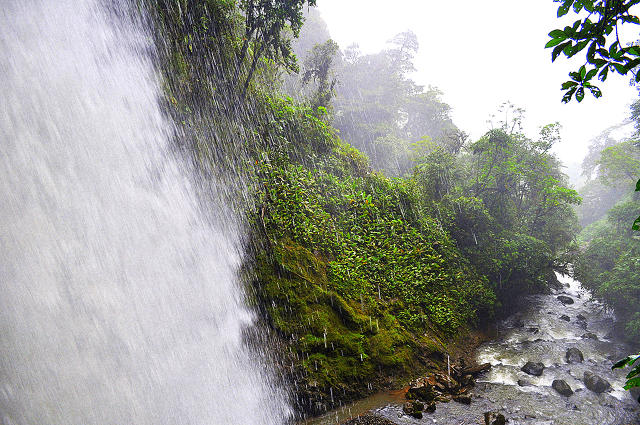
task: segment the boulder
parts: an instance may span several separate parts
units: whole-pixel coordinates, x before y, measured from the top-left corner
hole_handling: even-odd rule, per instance
[[[533,362],[529,361],[520,369],[524,372],[530,375],[537,376],[541,376],[545,367],[543,363],[537,362]]]
[[[463,376],[466,375],[470,375],[473,377],[483,372],[487,371],[491,369],[491,364],[489,363],[484,363],[482,364],[470,367],[464,368],[461,373]]]
[[[580,314],[579,313],[576,317],[577,320],[582,321],[586,321],[586,317],[584,315]]]
[[[589,339],[598,340],[598,336],[594,333],[592,332],[587,332],[580,337],[584,339]]]
[[[561,295],[556,298],[564,305],[573,304],[574,302],[574,300],[570,297],[565,295]]]
[[[408,415],[418,419],[421,419],[423,416],[424,404],[418,401],[407,401],[403,406],[403,412]]]
[[[590,390],[596,393],[601,393],[607,391],[611,386],[609,382],[601,377],[589,371],[585,371],[583,378],[586,387]]]
[[[434,413],[436,410],[436,404],[435,402],[431,402],[426,406],[425,411],[429,413]]]
[[[463,395],[458,395],[453,397],[453,400],[459,403],[470,405],[471,403],[471,396],[466,394],[461,394]]]
[[[574,347],[567,349],[565,356],[567,363],[579,363],[583,362],[584,358],[583,353],[578,349]]]
[[[385,418],[371,414],[367,413],[354,418],[348,421],[343,423],[342,425],[395,425],[395,423]]]
[[[570,386],[563,380],[554,380],[552,383],[552,388],[554,389],[560,394],[566,397],[572,396],[573,392]]]
[[[465,374],[459,381],[461,386],[466,387],[474,387],[475,385],[475,381],[472,375],[470,374]]]
[[[485,425],[505,425],[506,423],[506,419],[504,415],[500,413],[494,412],[486,412],[485,411],[484,416]]]
[[[539,328],[534,327],[530,327],[526,330],[531,333],[536,334],[539,332]]]
[[[560,319],[565,321],[570,322],[570,317],[566,315],[562,315],[561,314]]]
[[[406,399],[420,400],[428,403],[432,401],[436,398],[437,394],[432,384],[426,380],[421,380],[411,385],[406,395]]]
[[[532,386],[532,383],[527,380],[521,379],[517,381],[517,384],[522,387],[531,386]]]

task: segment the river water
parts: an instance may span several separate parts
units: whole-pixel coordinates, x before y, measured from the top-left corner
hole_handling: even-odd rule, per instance
[[[480,376],[472,394],[472,404],[468,406],[454,402],[438,404],[434,414],[425,413],[423,419],[415,419],[402,414],[402,400],[397,393],[380,394],[325,416],[316,423],[335,424],[368,410],[399,424],[436,424],[454,425],[483,423],[483,413],[489,411],[500,411],[509,420],[508,424],[547,425],[616,425],[640,423],[640,406],[629,393],[623,390],[625,371],[609,369],[613,362],[629,353],[628,348],[611,336],[615,317],[573,279],[558,276],[565,287],[550,294],[527,297],[526,308],[498,324],[498,338],[479,347],[475,355],[479,363],[491,362],[492,370]],[[610,381],[612,390],[598,395],[586,388],[583,382],[584,371],[590,371]],[[527,361],[541,362],[546,366],[541,377],[529,376],[520,370]],[[551,386],[554,379],[564,379],[575,393],[569,397],[560,396]],[[584,355],[584,362],[568,364],[565,359],[565,352],[572,347],[578,348]],[[557,295],[566,295],[575,300],[574,304],[564,305],[557,299]],[[595,334],[597,339],[582,337],[588,332]],[[563,315],[569,316],[569,322],[559,318]],[[584,316],[587,320],[577,320],[578,315]]]

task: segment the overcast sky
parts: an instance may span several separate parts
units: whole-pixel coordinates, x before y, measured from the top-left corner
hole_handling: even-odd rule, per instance
[[[557,121],[563,125],[563,142],[556,149],[559,156],[567,163],[580,161],[586,152],[589,140],[608,127],[625,119],[629,113],[629,105],[637,96],[637,91],[629,85],[629,78],[612,76],[603,84],[599,84],[605,95],[596,101],[589,93],[580,105],[574,101],[567,105],[561,103],[560,84],[568,79],[567,73],[580,67],[584,54],[574,62],[559,59],[552,65],[549,49],[544,49],[548,32],[560,26],[556,17],[557,4],[549,0],[493,0],[487,1],[469,0],[446,1],[408,0],[318,0],[318,7],[334,39],[343,48],[356,42],[364,53],[380,51],[393,35],[410,29],[417,35],[420,45],[415,62],[417,71],[413,78],[419,84],[436,86],[444,92],[444,99],[453,109],[454,122],[475,139],[488,129],[487,121],[502,102],[509,101],[526,110],[526,132],[533,137],[540,126]],[[625,34],[627,41],[633,41],[639,37],[637,27]]]

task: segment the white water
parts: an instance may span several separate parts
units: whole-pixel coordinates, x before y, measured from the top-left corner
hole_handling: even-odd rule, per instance
[[[240,259],[237,224],[222,220],[225,213],[223,205],[207,205],[215,212],[204,218],[184,167],[170,152],[171,125],[158,109],[158,79],[148,57],[150,36],[127,18],[126,6],[109,1],[111,12],[102,10],[98,0],[4,0],[0,9],[0,422],[4,424],[74,425],[111,424],[279,424],[288,420],[289,408],[243,343],[242,332],[254,319],[246,307],[236,278]]]

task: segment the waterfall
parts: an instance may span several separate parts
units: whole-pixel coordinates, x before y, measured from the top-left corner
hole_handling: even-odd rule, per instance
[[[0,12],[0,422],[4,424],[80,425],[101,424],[282,424],[291,415],[284,396],[243,342],[242,333],[255,319],[244,303],[237,275],[241,257],[237,223],[231,223],[223,202],[207,206],[207,215],[195,195],[193,178],[171,149],[172,124],[160,111],[158,76],[150,58],[152,40],[124,2],[111,1],[107,11],[99,0],[4,0]]]

